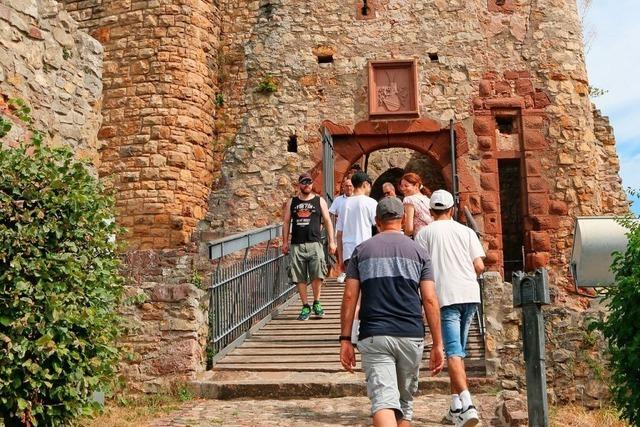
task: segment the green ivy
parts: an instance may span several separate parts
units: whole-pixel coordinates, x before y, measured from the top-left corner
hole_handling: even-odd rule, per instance
[[[609,368],[611,375],[611,390],[613,402],[623,416],[633,425],[640,425],[640,336],[639,332],[640,318],[640,223],[629,218],[620,221],[629,229],[627,250],[623,253],[616,253],[611,268],[615,275],[615,285],[609,289],[604,298],[609,310],[607,318],[599,322],[595,322],[590,325],[591,329],[600,329],[607,341],[609,356]],[[638,194],[632,190],[631,194]]]
[[[12,128],[12,125],[11,121],[1,116],[0,117],[0,138],[2,138],[8,134]]]
[[[264,93],[272,93],[277,91],[278,87],[276,82],[273,76],[269,75],[267,75],[260,81],[257,88],[255,89],[259,92]]]
[[[92,391],[107,390],[117,368],[120,352],[115,343],[120,333],[120,318],[116,310],[123,296],[123,279],[118,275],[119,257],[113,237],[121,232],[114,222],[114,199],[106,194],[101,184],[88,170],[87,165],[77,160],[69,148],[53,148],[42,144],[42,133],[33,131],[32,140],[16,148],[0,148],[0,296],[0,419],[4,418],[5,426],[28,425],[54,426],[68,424],[74,417],[91,412],[98,405],[91,400]],[[12,107],[25,122],[31,123],[30,110],[23,102],[14,102]]]
[[[225,98],[223,93],[217,93],[215,96],[215,105],[220,108],[221,107],[223,107],[225,102]]]

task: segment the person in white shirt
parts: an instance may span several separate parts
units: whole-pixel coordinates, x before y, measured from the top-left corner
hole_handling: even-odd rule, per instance
[[[330,206],[329,211],[335,224],[337,224],[337,220],[344,205],[347,198],[353,195],[354,188],[351,179],[351,175],[346,175],[343,180],[341,187],[342,194],[337,197]],[[337,255],[337,269],[339,273],[337,280],[340,283],[344,283],[345,277],[346,276],[343,267],[343,259],[341,246],[338,246]]]
[[[468,389],[464,361],[466,345],[470,325],[480,302],[480,290],[477,278],[484,269],[483,259],[485,255],[482,245],[474,231],[452,219],[454,201],[452,195],[444,190],[437,190],[432,195],[430,201],[430,209],[434,222],[419,231],[415,239],[430,255],[434,271],[435,284],[441,312],[441,322],[445,351],[448,363],[448,371],[451,382],[452,401],[445,418],[455,423],[456,427],[471,427],[477,425],[479,421],[477,410],[474,406]]]
[[[375,224],[375,215],[377,204],[375,200],[369,197],[371,189],[371,180],[365,172],[360,171],[355,173],[351,178],[354,189],[353,195],[345,200],[345,202],[339,214],[336,228],[338,245],[341,249],[345,272],[348,261],[357,245],[372,237],[372,228]]]

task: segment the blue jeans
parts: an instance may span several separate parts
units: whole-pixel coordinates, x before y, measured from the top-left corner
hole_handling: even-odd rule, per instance
[[[464,358],[466,355],[466,345],[469,331],[472,320],[477,311],[478,303],[463,303],[445,306],[440,308],[441,316],[441,325],[444,344],[444,348],[447,358],[454,357]]]

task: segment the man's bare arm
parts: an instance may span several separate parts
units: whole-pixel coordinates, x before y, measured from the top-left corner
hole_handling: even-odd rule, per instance
[[[350,337],[357,304],[360,292],[360,282],[356,279],[350,278],[346,280],[341,309],[341,334],[345,339],[340,342],[341,347],[340,352],[340,360],[343,367],[349,372],[353,372],[356,364],[355,353],[350,338],[346,340],[346,337]]]
[[[290,197],[284,205],[283,210],[284,210],[283,215],[283,251],[285,254],[288,253],[289,241],[290,226],[291,216],[291,204],[292,200]]]
[[[330,248],[333,246],[335,253],[335,247],[334,232],[333,223],[331,219],[326,201],[322,198],[320,198],[320,202],[321,212],[326,230],[327,232],[327,236]]]
[[[430,360],[430,369],[433,375],[441,371],[444,365],[444,350],[441,329],[440,313],[439,304],[435,288],[435,283],[430,280],[424,280],[420,282],[422,302],[428,325],[433,341]]]
[[[479,275],[485,270],[485,266],[482,258],[480,257],[478,257],[473,260],[473,262],[474,268],[477,275]]]

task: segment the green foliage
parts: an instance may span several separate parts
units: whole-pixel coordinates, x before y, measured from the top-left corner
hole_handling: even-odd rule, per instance
[[[90,412],[98,405],[91,402],[92,391],[106,390],[117,367],[120,353],[115,343],[120,331],[120,321],[116,309],[122,297],[123,281],[118,274],[119,261],[114,237],[119,231],[114,222],[113,198],[104,194],[101,184],[89,172],[86,165],[76,160],[69,148],[53,148],[42,144],[42,133],[34,131],[31,142],[14,149],[0,148],[0,295],[0,411],[6,426],[23,425],[65,425],[76,416]],[[12,101],[12,108],[22,120],[31,124],[30,111],[24,102]]]
[[[633,425],[640,425],[640,336],[638,329],[640,314],[640,224],[629,218],[620,221],[631,230],[627,234],[629,241],[625,253],[616,253],[611,268],[615,275],[615,286],[609,289],[604,298],[609,310],[608,316],[605,320],[593,323],[590,328],[598,329],[602,332],[607,341],[608,350],[610,354],[609,367],[612,382],[611,387],[612,398],[615,405],[624,417]]]
[[[24,100],[18,98],[16,99],[10,99],[7,103],[17,117],[22,121],[28,124],[32,124],[33,121],[30,114],[31,110]]]
[[[269,75],[267,75],[260,81],[256,90],[259,92],[264,93],[272,93],[277,91],[278,87],[276,82],[273,76]]]
[[[215,104],[217,107],[221,107],[224,105],[225,101],[224,94],[220,93],[217,93],[215,96]]]
[[[597,98],[602,96],[608,93],[610,91],[608,90],[592,86],[589,86],[589,96],[592,98]]]
[[[62,48],[63,54],[63,58],[64,60],[68,60],[72,58],[73,55],[70,49],[66,47],[64,47]]]
[[[7,135],[10,131],[12,127],[12,125],[11,121],[0,116],[0,138],[2,138]]]

